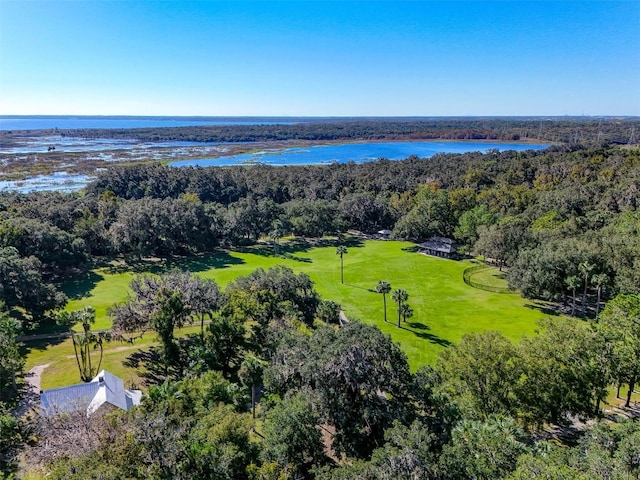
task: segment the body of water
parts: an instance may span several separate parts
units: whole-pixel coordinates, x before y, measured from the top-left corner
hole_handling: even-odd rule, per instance
[[[70,191],[79,190],[85,187],[87,183],[94,178],[86,175],[69,175],[65,172],[57,172],[51,175],[40,175],[23,180],[0,181],[0,191],[10,191],[24,193],[39,191]]]
[[[205,158],[171,162],[169,165],[176,167],[195,166],[226,166],[259,163],[277,166],[294,165],[304,165],[355,162],[359,163],[371,161],[381,158],[386,158],[390,160],[401,160],[413,155],[423,158],[428,158],[439,153],[464,153],[476,151],[485,152],[495,149],[500,151],[511,150],[519,151],[530,150],[542,150],[550,146],[542,144],[467,142],[384,142],[382,143],[360,143],[336,145],[326,145],[303,148],[291,148],[280,151],[263,151],[246,154],[213,158]]]
[[[281,124],[292,124],[310,121],[310,119],[286,117],[139,117],[117,116],[0,116],[0,130],[8,131],[19,130],[78,129],[122,129],[199,126],[236,125],[258,125]]]
[[[209,145],[201,142],[175,141],[143,142],[133,139],[106,139],[102,138],[94,139],[88,139],[56,135],[25,137],[20,138],[20,142],[15,145],[4,147],[0,146],[0,154],[25,154],[45,152],[52,148],[59,152],[89,152],[119,150],[146,149],[157,148],[172,148]]]
[[[360,143],[336,145],[322,145],[300,148],[290,148],[282,150],[266,150],[258,152],[213,158],[203,158],[170,162],[169,165],[176,167],[199,166],[221,166],[244,165],[258,163],[276,166],[325,164],[353,162],[358,163],[373,161],[382,158],[393,160],[400,160],[415,155],[421,158],[428,158],[440,153],[458,153],[514,150],[517,151],[546,149],[549,145],[537,144],[472,142],[380,142],[378,143]],[[193,142],[165,142],[151,143],[122,140],[87,140],[56,137],[34,137],[34,144],[21,147],[31,151],[43,151],[52,144],[62,151],[73,152],[95,152],[99,159],[101,155],[113,155],[110,151],[102,154],[101,150],[126,149],[129,160],[153,158],[157,159],[180,158],[180,155],[209,154],[214,150],[222,153],[226,151],[226,144],[214,144],[204,147],[193,146]],[[0,181],[0,191],[4,190],[24,192],[48,190],[70,191],[83,188],[93,177],[85,175],[68,175],[64,172],[57,172],[51,175],[43,175],[19,181]],[[153,151],[147,151],[151,146],[164,148]],[[114,158],[114,162],[122,158]],[[105,157],[107,161],[113,158]]]

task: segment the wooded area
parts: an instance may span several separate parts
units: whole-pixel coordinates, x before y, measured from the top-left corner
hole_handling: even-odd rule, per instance
[[[156,164],[111,167],[82,193],[0,194],[0,354],[0,432],[0,466],[9,473],[20,449],[53,478],[413,479],[418,478],[640,478],[640,427],[637,421],[598,424],[577,440],[577,446],[561,446],[541,441],[542,426],[601,416],[600,406],[614,387],[627,386],[626,407],[640,374],[640,151],[637,146],[598,144],[602,126],[594,122],[580,127],[593,146],[555,146],[543,151],[470,153],[357,164],[287,167],[170,168]],[[539,333],[513,343],[497,332],[474,333],[446,349],[436,364],[411,373],[402,349],[377,329],[354,321],[339,329],[333,322],[336,306],[319,297],[308,277],[282,267],[241,277],[224,289],[182,271],[157,277],[141,276],[133,282],[131,299],[110,309],[115,334],[126,336],[132,331],[155,330],[161,343],[146,359],[153,376],[144,405],[134,411],[80,419],[73,416],[25,423],[8,414],[18,395],[24,361],[15,343],[19,331],[55,321],[66,300],[56,284],[114,256],[132,262],[149,256],[169,259],[268,240],[276,250],[282,236],[341,236],[350,229],[372,234],[381,229],[392,229],[392,237],[419,241],[435,236],[454,238],[468,254],[481,255],[505,269],[510,286],[527,297],[550,300],[568,316],[542,322]],[[553,136],[551,126],[539,121],[506,127],[504,135],[540,130]],[[188,323],[201,325],[199,334],[176,339],[174,330]],[[391,121],[385,135],[413,135],[413,122],[402,122],[402,134]],[[366,133],[367,122],[353,122],[358,136]],[[187,130],[171,129],[166,138],[189,134]],[[299,125],[297,135],[319,135]],[[482,120],[466,127],[482,131]],[[67,431],[71,437],[56,437],[53,432]]]
[[[633,144],[638,142],[640,123],[637,118],[587,118],[581,117],[521,118],[516,117],[496,118],[443,117],[439,118],[365,118],[306,120],[291,124],[231,125],[161,128],[63,130],[61,135],[88,138],[133,138],[144,141],[251,142],[293,140],[325,141],[332,140],[352,141],[357,140],[489,140],[514,141],[530,139],[545,142],[600,145],[604,143]]]

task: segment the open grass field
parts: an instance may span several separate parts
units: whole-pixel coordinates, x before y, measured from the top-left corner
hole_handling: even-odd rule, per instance
[[[223,287],[238,276],[247,274],[259,267],[266,268],[284,264],[297,272],[306,272],[313,280],[321,297],[339,302],[348,316],[377,326],[399,343],[407,355],[412,368],[434,363],[438,354],[451,343],[458,342],[465,333],[496,329],[514,341],[534,331],[538,319],[551,314],[544,304],[524,299],[516,294],[497,294],[473,288],[463,282],[462,273],[472,262],[441,259],[403,250],[414,245],[406,242],[350,240],[344,260],[344,284],[340,284],[340,261],[334,244],[328,241],[317,245],[290,242],[283,247],[283,256],[274,256],[269,245],[260,245],[233,251],[223,251],[200,258],[174,262],[171,266],[189,270],[206,278],[213,278]],[[99,268],[62,286],[71,299],[66,309],[74,310],[90,304],[97,310],[95,329],[110,328],[106,309],[114,303],[126,300],[129,293],[128,284],[137,273],[162,271],[164,265],[152,262],[131,267],[116,265]],[[27,367],[50,363],[43,377],[44,388],[77,382],[77,374],[70,340],[54,345],[30,345]],[[148,334],[131,348],[127,344],[113,343],[107,347],[103,366],[130,383],[138,381],[135,372],[121,364],[136,349],[147,348],[153,343],[154,335]],[[389,282],[393,289],[404,288],[409,294],[408,302],[414,311],[414,316],[398,328],[394,301],[387,295],[387,315],[390,322],[384,323],[383,298],[373,290],[380,279]],[[497,271],[489,270],[482,275],[491,275],[492,285],[505,286]]]

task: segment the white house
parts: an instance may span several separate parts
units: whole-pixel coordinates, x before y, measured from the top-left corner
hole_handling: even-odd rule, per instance
[[[140,404],[142,392],[138,390],[128,390],[124,388],[123,380],[102,369],[91,382],[41,391],[41,408],[42,414],[48,416],[72,411],[85,410],[87,415],[91,415],[104,406],[110,406],[129,411],[132,406]]]

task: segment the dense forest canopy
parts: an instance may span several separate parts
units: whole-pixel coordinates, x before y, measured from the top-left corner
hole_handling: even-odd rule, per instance
[[[575,144],[591,142],[607,142],[624,144],[637,142],[640,134],[640,121],[636,118],[598,118],[566,117],[536,118],[473,118],[445,118],[425,119],[417,118],[327,119],[323,121],[305,121],[292,124],[232,125],[160,128],[118,129],[91,129],[62,131],[63,135],[90,138],[133,138],[146,141],[166,141],[170,140],[212,142],[246,142],[296,140],[323,141],[334,140],[417,140],[436,139],[459,140],[490,140],[513,141],[531,139],[547,142]]]

